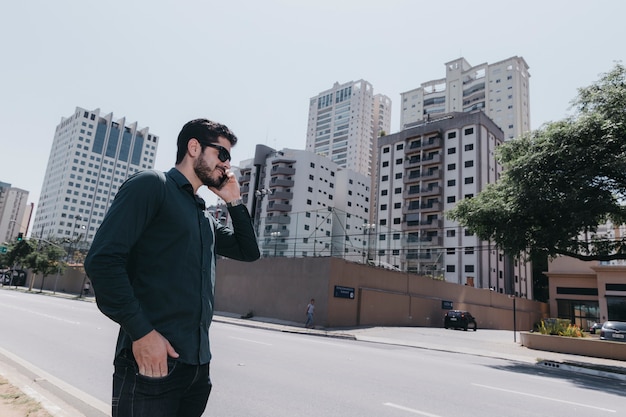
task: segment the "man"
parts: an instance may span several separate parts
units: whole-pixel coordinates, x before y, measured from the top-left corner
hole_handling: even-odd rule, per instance
[[[242,204],[238,182],[230,170],[230,149],[238,140],[226,126],[204,119],[197,119],[186,123],[178,136],[176,166],[166,173],[149,170],[131,176],[120,188],[95,237],[84,265],[91,280],[99,310],[120,325],[114,362],[112,415],[117,417],[158,416],[200,417],[205,409],[212,386],[209,374],[210,353],[208,332],[213,313],[216,254],[242,261],[254,261],[260,257],[258,245],[247,208]],[[195,194],[203,184],[227,203],[233,229],[228,228],[204,214],[204,201]]]
[[[306,328],[313,328],[314,326],[314,318],[315,304],[315,300],[312,298],[306,308],[306,313],[307,319],[305,325]]]

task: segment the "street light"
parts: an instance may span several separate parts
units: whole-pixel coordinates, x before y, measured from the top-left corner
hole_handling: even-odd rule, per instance
[[[71,261],[74,262],[74,255],[72,252],[72,247],[75,242],[77,247],[83,236],[83,233],[78,234],[78,237],[75,238],[76,234],[76,230],[79,226],[78,220],[79,221],[83,220],[83,217],[80,215],[76,215],[74,218],[74,224],[72,236],[69,242],[70,242],[67,259],[68,263]],[[82,225],[79,229],[86,229],[86,225]]]
[[[373,223],[364,223],[363,226],[364,231],[367,235],[367,261],[368,261],[372,258],[370,253],[371,247],[370,249],[371,241],[371,231],[375,229],[376,225]],[[365,262],[365,254],[364,252],[364,264]]]
[[[275,231],[277,232],[272,232],[271,231],[270,236],[272,236],[275,241],[274,248],[275,249],[274,253],[274,257],[277,257],[277,249],[278,239],[281,235],[281,232],[279,231]]]

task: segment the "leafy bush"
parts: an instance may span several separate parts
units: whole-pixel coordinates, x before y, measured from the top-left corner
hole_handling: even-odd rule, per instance
[[[569,319],[557,319],[551,318],[549,319],[542,320],[540,326],[539,324],[538,330],[541,334],[554,335],[569,337],[585,337],[584,333],[581,330],[577,325],[572,325]]]

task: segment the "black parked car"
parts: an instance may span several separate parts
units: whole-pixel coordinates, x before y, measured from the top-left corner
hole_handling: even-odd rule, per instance
[[[589,331],[592,334],[596,334],[602,327],[602,323],[599,323],[595,322],[590,326]]]
[[[467,331],[470,326],[475,332],[477,329],[477,324],[475,319],[468,311],[454,310],[449,310],[444,317],[444,326],[446,329],[451,328],[461,328],[466,331]]]
[[[9,270],[0,273],[2,280],[3,285],[23,286],[26,284],[27,272],[20,269],[14,270]]]

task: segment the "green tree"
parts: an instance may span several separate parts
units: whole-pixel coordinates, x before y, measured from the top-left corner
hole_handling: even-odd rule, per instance
[[[36,242],[31,240],[22,240],[10,246],[6,256],[5,261],[8,267],[12,268],[16,265],[22,265],[29,254],[33,252],[36,248]]]
[[[44,244],[40,250],[33,251],[25,259],[25,264],[32,270],[33,274],[42,274],[42,279],[40,291],[43,291],[44,282],[46,277],[57,272],[62,274],[65,268],[65,264],[62,260],[63,256],[66,254],[64,250],[57,246]]]
[[[464,200],[446,214],[483,240],[492,240],[505,252],[515,255],[528,251],[531,255],[544,256],[566,255],[583,260],[601,260],[626,259],[626,238],[609,239],[597,234],[598,226],[609,220],[616,225],[626,224],[626,209],[624,205],[626,197],[626,69],[619,62],[611,71],[601,76],[600,80],[588,87],[579,89],[577,98],[573,101],[574,115],[563,120],[546,124],[539,129],[502,145],[498,151],[498,157],[505,170],[500,179],[473,198]]]

